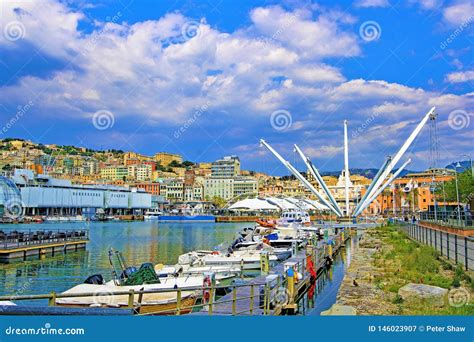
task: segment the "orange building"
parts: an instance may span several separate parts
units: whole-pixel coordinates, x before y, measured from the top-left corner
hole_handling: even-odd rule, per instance
[[[133,186],[135,186],[140,189],[144,189],[145,192],[155,195],[160,195],[160,183],[158,182],[140,182],[142,183],[137,183]]]
[[[409,213],[423,211],[427,211],[430,205],[435,205],[435,200],[433,190],[441,183],[451,181],[454,177],[454,172],[450,170],[429,170],[425,172],[409,174],[401,178],[395,180],[392,187],[384,190],[369,206],[364,213],[369,214],[381,214],[388,213],[392,214],[394,210],[396,214],[403,213]],[[438,201],[437,205],[451,204]],[[392,199],[395,198],[395,206]]]

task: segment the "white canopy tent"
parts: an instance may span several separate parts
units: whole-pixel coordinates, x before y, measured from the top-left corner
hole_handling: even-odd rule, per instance
[[[231,210],[248,210],[252,211],[267,210],[277,210],[281,209],[279,207],[268,202],[267,200],[258,198],[253,198],[251,199],[245,199],[237,202],[231,205],[228,209]]]
[[[268,202],[279,207],[282,210],[300,210],[300,208],[292,202],[289,201],[285,198],[284,198],[269,197],[265,198]]]
[[[329,210],[329,208],[323,204],[315,200],[308,199],[304,199],[301,201],[303,201],[314,207],[314,209],[319,210]]]

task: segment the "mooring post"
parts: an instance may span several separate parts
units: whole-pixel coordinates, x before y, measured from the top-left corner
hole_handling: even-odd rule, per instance
[[[214,299],[215,291],[214,291],[216,283],[215,274],[212,272],[204,272],[203,275],[204,276],[203,283],[203,293],[202,298],[203,310],[208,310],[210,316],[211,314],[212,316],[212,311]]]
[[[55,306],[56,304],[56,291],[55,293],[54,291],[50,293],[50,296],[48,304],[50,306]]]
[[[235,287],[233,287],[232,294],[232,315],[236,315],[236,309],[237,293],[237,288]]]
[[[134,296],[135,292],[134,290],[130,290],[129,292],[128,299],[128,308],[133,308],[134,302]]]
[[[263,250],[260,254],[260,262],[261,272],[265,274],[267,274],[269,271],[269,254],[268,250]]]
[[[294,302],[295,282],[295,262],[286,262],[284,265],[284,269],[286,274],[287,286],[287,290],[289,298],[289,304],[293,303]]]
[[[253,314],[254,304],[254,285],[252,285],[254,284],[250,285],[250,298],[251,296],[250,300],[249,313],[251,315]]]
[[[182,296],[181,289],[178,289],[177,292],[177,302],[176,311],[176,315],[180,315],[181,311],[181,304]]]

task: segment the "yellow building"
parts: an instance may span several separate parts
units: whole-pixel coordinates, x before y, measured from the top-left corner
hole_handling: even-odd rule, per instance
[[[183,163],[183,159],[181,155],[164,152],[159,152],[154,155],[154,157],[155,161],[159,162],[162,166],[168,166],[171,162],[175,161],[179,163]]]
[[[100,170],[100,174],[102,179],[115,180],[120,180],[128,176],[128,167],[120,166],[111,166],[103,168]]]

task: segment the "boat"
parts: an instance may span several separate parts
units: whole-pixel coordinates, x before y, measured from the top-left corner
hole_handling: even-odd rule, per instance
[[[80,284],[62,293],[70,295],[73,294],[92,293],[92,296],[88,296],[57,298],[55,302],[57,306],[72,307],[97,308],[97,307],[120,308],[127,308],[129,304],[129,294],[120,294],[131,290],[138,291],[149,291],[166,289],[170,289],[169,284],[147,284],[131,286],[119,286],[111,283],[105,284]],[[134,297],[133,305],[136,312],[140,314],[146,313],[159,315],[174,314],[177,308],[177,291],[168,292],[144,293],[141,297],[138,293]],[[181,292],[181,314],[190,313],[197,300],[197,293],[194,291],[184,291]]]
[[[206,266],[198,267],[200,266],[182,265],[179,264],[175,265],[168,265],[158,264],[154,267],[157,274],[160,278],[168,277],[174,277],[178,276],[182,277],[187,276],[201,276],[205,273],[213,273],[215,276],[215,280],[220,281],[236,277],[241,271],[239,267],[225,265],[219,266]]]
[[[251,270],[260,269],[261,256],[260,255],[263,249],[269,251],[269,261],[273,263],[287,257],[292,253],[288,251],[276,250],[269,246],[263,247],[261,243],[259,249],[256,247],[245,249],[234,250],[230,247],[227,252],[215,251],[195,251],[186,253],[179,256],[178,261],[178,265],[205,266],[228,265],[238,266],[243,270]]]
[[[305,211],[283,211],[279,219],[278,219],[275,227],[285,227],[299,225],[306,225],[306,226],[311,224],[311,222],[309,214]]]
[[[158,220],[158,219],[163,213],[157,209],[151,209],[153,210],[149,210],[144,213],[144,220]]]

